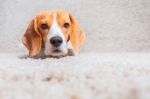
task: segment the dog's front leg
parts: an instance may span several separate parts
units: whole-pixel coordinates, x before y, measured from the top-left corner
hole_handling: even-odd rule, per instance
[[[69,56],[73,56],[77,55],[77,53],[73,47],[70,40],[69,42],[68,40],[67,45],[68,51],[67,55]]]

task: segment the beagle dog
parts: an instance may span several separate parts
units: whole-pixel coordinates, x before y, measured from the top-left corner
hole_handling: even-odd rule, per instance
[[[69,56],[77,55],[79,52],[80,47],[82,46],[85,39],[85,35],[83,31],[81,30],[79,25],[77,21],[73,15],[68,12],[60,10],[56,10],[58,11],[44,11],[38,14],[37,15],[31,22],[28,27],[22,38],[22,41],[26,48],[28,49],[29,53],[29,57],[34,58],[42,58],[48,56],[56,57]]]

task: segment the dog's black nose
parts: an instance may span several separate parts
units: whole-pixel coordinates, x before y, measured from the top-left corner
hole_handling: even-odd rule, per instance
[[[53,37],[50,39],[50,42],[53,46],[58,47],[62,44],[63,41],[61,37],[57,36]]]

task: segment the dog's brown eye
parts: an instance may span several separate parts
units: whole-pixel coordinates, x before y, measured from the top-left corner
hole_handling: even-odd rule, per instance
[[[68,28],[69,27],[69,23],[64,23],[64,28]]]
[[[42,23],[40,27],[43,29],[48,29],[48,25],[45,23],[43,23],[43,25]]]

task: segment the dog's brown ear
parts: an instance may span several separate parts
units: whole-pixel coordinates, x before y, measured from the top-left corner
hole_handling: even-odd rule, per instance
[[[35,18],[34,20],[32,20],[27,29],[25,33],[22,38],[22,41],[23,43],[29,51],[29,57],[33,57],[32,58],[37,56],[39,53],[41,49],[41,41],[42,39],[40,33],[38,31],[37,22]]]
[[[75,50],[78,54],[79,52],[80,47],[83,45],[85,39],[85,35],[83,31],[81,30],[79,25],[75,17],[71,14],[70,13],[70,18],[72,26],[72,33],[70,34],[70,38],[72,45],[75,49]]]

